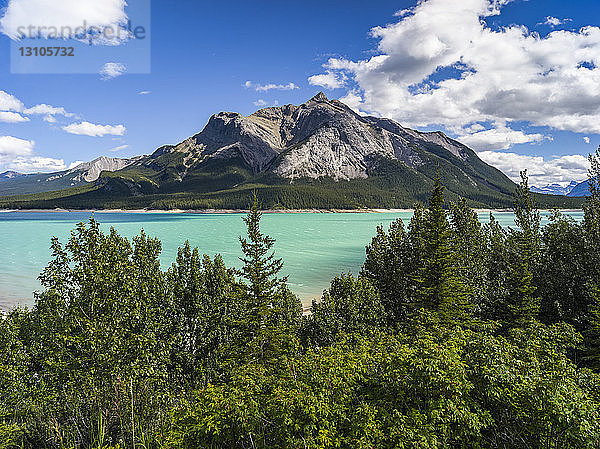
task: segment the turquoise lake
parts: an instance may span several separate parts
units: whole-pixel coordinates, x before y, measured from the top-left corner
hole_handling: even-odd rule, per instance
[[[289,275],[289,286],[307,306],[313,298],[319,297],[334,276],[344,272],[358,272],[365,259],[365,248],[375,233],[378,225],[388,226],[395,219],[410,220],[411,212],[387,212],[383,213],[272,213],[263,215],[262,230],[276,239],[275,249],[277,256],[284,259],[283,275]],[[17,304],[32,305],[33,291],[41,289],[37,277],[52,256],[49,248],[51,236],[56,236],[64,243],[77,223],[90,219],[91,212],[0,212],[0,245],[2,252],[0,267],[0,309],[7,309]],[[210,257],[220,252],[228,266],[239,266],[240,249],[238,239],[245,231],[242,214],[138,213],[95,212],[94,216],[105,230],[114,227],[120,234],[131,237],[144,230],[148,235],[158,237],[163,243],[163,252],[161,258],[162,268],[167,269],[175,259],[177,250],[187,240]],[[504,212],[493,214],[503,226],[514,226],[514,214]],[[481,222],[489,221],[489,212],[480,213]],[[582,216],[582,212],[573,212],[569,214],[579,220]]]

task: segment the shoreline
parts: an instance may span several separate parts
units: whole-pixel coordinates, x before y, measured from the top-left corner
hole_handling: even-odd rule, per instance
[[[58,209],[0,209],[0,213],[13,213],[17,212],[26,213],[69,213],[74,212],[97,213],[115,213],[138,214],[246,214],[250,211],[246,209],[208,209],[188,210],[174,209],[170,210],[150,209]],[[333,214],[352,213],[356,214],[371,213],[375,214],[380,213],[413,213],[415,209],[392,209],[372,208],[370,209],[269,209],[261,211],[264,214]],[[472,210],[477,213],[513,213],[512,209],[485,209],[477,208]],[[583,209],[559,209],[560,212],[583,212]],[[538,209],[542,212],[550,212],[556,209]]]

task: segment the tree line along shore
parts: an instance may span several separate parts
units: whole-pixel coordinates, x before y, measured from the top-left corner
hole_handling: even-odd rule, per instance
[[[261,209],[256,195],[246,216],[247,235],[239,239],[243,254],[240,270],[227,267],[219,255],[211,259],[186,243],[169,269],[160,269],[161,242],[142,233],[129,241],[112,229],[104,234],[95,220],[77,225],[66,244],[52,239],[52,258],[39,277],[44,288],[31,309],[15,308],[0,319],[0,448],[371,448],[597,448],[600,437],[600,190],[600,153],[591,157],[590,197],[586,199],[581,223],[555,210],[544,227],[524,173],[514,197],[515,228],[505,229],[492,217],[484,225],[464,200],[448,202],[438,177],[426,206],[417,204],[408,223],[398,219],[386,229],[380,227],[367,248],[361,273],[339,275],[304,317],[300,301],[288,288],[274,240],[260,231]]]

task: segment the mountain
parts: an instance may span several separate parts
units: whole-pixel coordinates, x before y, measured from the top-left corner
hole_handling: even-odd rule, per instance
[[[16,178],[22,176],[23,176],[23,174],[13,171],[6,171],[2,173],[0,173],[0,181],[2,181]]]
[[[415,201],[427,201],[437,171],[446,187],[450,200],[465,196],[474,207],[511,207],[515,184],[500,171],[482,161],[473,150],[440,132],[417,132],[389,119],[359,115],[340,101],[328,99],[322,92],[303,104],[266,108],[248,116],[230,112],[222,112],[212,116],[202,131],[178,144],[162,146],[148,156],[142,156],[119,171],[103,171],[97,181],[58,192],[0,200],[1,207],[60,207],[81,208],[94,207],[117,208],[201,209],[214,208],[245,209],[252,190],[257,191],[265,208],[397,208],[412,207]],[[573,207],[577,200],[562,197],[540,195],[540,206]]]
[[[582,197],[590,195],[589,191],[589,187],[588,180],[587,180],[578,184],[569,192],[568,196],[571,197]]]
[[[553,195],[568,195],[574,187],[578,185],[578,182],[574,181],[569,182],[571,183],[557,183],[549,184],[543,187],[531,186],[531,191],[537,193]]]
[[[83,185],[97,180],[102,171],[113,171],[122,169],[140,159],[139,157],[128,159],[110,158],[102,156],[90,162],[82,163],[71,169],[58,172],[41,174],[22,174],[14,172],[6,172],[0,175],[0,196],[16,195],[20,195],[53,191],[65,189],[70,187]]]

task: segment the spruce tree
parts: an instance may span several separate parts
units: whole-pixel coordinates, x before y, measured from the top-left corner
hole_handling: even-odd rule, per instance
[[[514,203],[515,223],[519,229],[511,229],[508,241],[510,254],[510,260],[508,278],[508,292],[504,320],[509,327],[526,325],[539,317],[540,300],[536,293],[537,288],[534,279],[541,253],[540,248],[540,216],[528,186],[528,178],[526,170],[520,173],[521,181],[515,192]]]
[[[452,244],[452,233],[444,206],[444,190],[438,174],[435,180],[434,188],[424,220],[422,237],[423,243],[423,252],[421,267],[416,276],[417,296],[417,303],[420,307],[437,312],[439,318],[442,322],[453,323],[468,320],[471,306],[469,299],[470,295],[469,288],[462,280],[459,273],[457,255]]]
[[[286,282],[287,278],[279,279],[277,276],[283,265],[282,259],[275,259],[275,253],[271,251],[275,241],[274,239],[260,232],[260,222],[262,215],[256,193],[253,193],[251,208],[247,216],[243,218],[247,226],[247,238],[240,237],[241,248],[244,256],[239,259],[244,263],[241,272],[241,276],[248,281],[247,289],[250,296],[256,304],[258,314],[263,315],[268,314],[269,302],[277,288]]]
[[[586,290],[588,291],[590,299],[590,317],[584,332],[586,351],[586,358],[589,363],[596,368],[600,368],[600,146],[594,154],[589,156],[590,167],[588,177],[588,181],[590,194],[587,198],[584,207],[584,215],[583,226],[585,238],[585,253],[584,260],[586,265],[585,270],[587,274]]]
[[[239,259],[244,263],[238,274],[248,282],[243,285],[246,309],[246,314],[242,324],[246,331],[249,339],[250,352],[262,360],[267,349],[277,351],[275,340],[282,340],[282,335],[289,333],[291,327],[299,324],[301,317],[302,308],[299,300],[287,287],[287,277],[277,277],[283,265],[282,260],[276,258],[272,250],[275,240],[261,232],[260,225],[262,214],[256,192],[253,192],[249,213],[243,219],[247,226],[247,238],[240,237],[241,248],[244,256]]]

